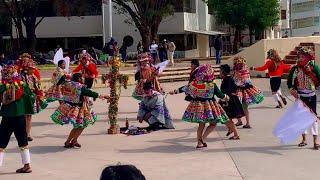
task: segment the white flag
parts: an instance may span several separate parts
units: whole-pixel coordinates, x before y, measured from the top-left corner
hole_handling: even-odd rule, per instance
[[[163,62],[156,65],[155,67],[158,69],[159,67],[159,73],[162,73],[165,68],[169,63],[171,61],[167,60]]]
[[[285,114],[276,125],[274,129],[273,130],[273,134],[278,138],[279,138],[282,144],[289,144],[293,142],[315,123],[317,120],[317,116],[312,112],[311,112],[309,108],[305,106],[303,102],[299,99],[297,99],[293,105]]]

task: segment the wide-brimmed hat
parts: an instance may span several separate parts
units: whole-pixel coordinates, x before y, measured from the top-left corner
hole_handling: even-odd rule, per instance
[[[32,56],[31,55],[27,53],[22,53],[24,54],[20,55],[19,60],[22,60],[23,61],[32,59]]]
[[[298,54],[303,54],[309,56],[310,61],[313,60],[314,60],[314,51],[309,47],[303,47],[299,49]]]

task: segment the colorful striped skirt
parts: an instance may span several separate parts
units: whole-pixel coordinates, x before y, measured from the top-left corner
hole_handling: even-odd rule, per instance
[[[182,118],[183,122],[184,121],[195,123],[210,123],[208,122],[215,123],[220,123],[224,124],[229,121],[229,119],[227,115],[221,106],[215,101],[209,100],[207,100],[203,102],[201,101],[191,101],[186,110]]]
[[[250,105],[258,104],[262,102],[264,100],[264,96],[261,90],[254,86],[249,86],[251,87],[238,87],[236,94],[239,98],[241,103],[242,103],[242,106],[247,107]]]

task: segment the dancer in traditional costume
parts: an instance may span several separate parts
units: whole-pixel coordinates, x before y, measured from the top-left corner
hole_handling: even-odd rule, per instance
[[[69,136],[64,145],[65,148],[71,148],[76,147],[80,148],[82,146],[78,142],[79,137],[83,131],[88,125],[92,125],[96,122],[97,118],[96,114],[93,111],[89,103],[88,97],[104,99],[109,99],[109,97],[100,95],[97,93],[92,91],[86,87],[83,83],[83,78],[81,73],[75,73],[72,77],[72,81],[64,83],[63,91],[62,91],[64,103],[59,106],[51,116],[52,120],[56,123],[62,125],[71,123],[73,124],[73,128],[69,135]]]
[[[81,72],[84,76],[85,80],[84,84],[88,87],[87,88],[91,89],[93,85],[94,80],[95,81],[97,82],[98,75],[98,71],[96,65],[91,61],[91,57],[86,53],[81,55],[80,56],[80,63],[77,68],[73,70],[73,73]]]
[[[272,93],[275,100],[278,104],[279,105],[275,107],[278,108],[283,108],[283,105],[287,105],[287,102],[285,98],[282,93],[281,86],[281,78],[284,72],[289,72],[291,68],[291,66],[284,64],[277,51],[273,49],[270,49],[267,54],[267,58],[268,60],[265,64],[264,66],[258,67],[253,67],[250,69],[258,71],[263,71],[268,70],[268,74],[270,78],[270,84]]]
[[[150,126],[146,129],[149,131],[155,131],[162,128],[167,129],[174,129],[174,128],[170,114],[167,106],[165,102],[165,97],[160,93],[156,91],[154,91],[151,83],[145,83],[144,86],[144,98],[141,102],[139,106],[139,109],[137,118],[141,124],[144,121],[148,123],[149,125]]]
[[[220,101],[220,105],[222,106],[232,123],[233,123],[232,119],[236,119],[241,118],[245,116],[241,103],[239,99],[236,95],[237,90],[237,86],[234,81],[232,77],[230,75],[231,69],[229,65],[225,64],[226,65],[221,65],[221,69],[220,73],[222,80],[221,86],[220,88],[222,93],[223,93],[229,96],[229,98],[230,98],[228,102],[222,101]],[[230,128],[226,136],[228,136],[234,132]]]
[[[144,92],[143,88],[145,83],[151,83],[154,90],[160,93],[163,93],[163,89],[162,89],[158,80],[159,72],[159,70],[155,67],[151,65],[151,67],[149,64],[152,58],[151,57],[148,53],[146,53],[138,55],[138,57],[139,71],[137,72],[135,76],[135,80],[138,82],[136,87],[132,95],[132,97],[136,99],[141,101],[143,98]]]
[[[237,132],[235,125],[232,123],[223,109],[217,102],[214,97],[215,95],[223,100],[228,101],[229,97],[221,92],[214,81],[214,69],[212,69],[210,65],[204,65],[199,67],[198,72],[196,75],[196,80],[190,83],[189,84],[169,93],[174,94],[184,92],[192,97],[192,99],[184,114],[182,118],[183,121],[194,123],[200,123],[197,132],[197,140],[198,142],[196,148],[207,147],[206,139],[208,135],[212,132],[218,123],[226,124],[228,128],[232,129],[233,132]],[[230,138],[231,139],[240,139],[238,135]],[[210,124],[204,132],[206,122]]]
[[[39,79],[35,76],[34,71],[36,67],[35,62],[32,60],[28,60],[27,62],[26,60],[23,69],[23,71],[21,71],[21,76],[25,84],[27,84],[33,93],[33,96],[35,100],[34,103],[34,112],[31,114],[27,114],[26,117],[27,125],[27,129],[28,141],[33,141],[33,139],[31,136],[31,129],[32,115],[40,112],[48,106],[47,102],[41,88],[41,84]]]
[[[16,64],[18,68],[17,71],[18,73],[22,73],[20,72],[24,71],[24,66],[26,62],[32,60],[32,58],[30,54],[26,53],[22,54],[19,58],[19,59]],[[40,72],[35,66],[34,71],[33,75],[34,74],[39,80],[41,78],[40,73]]]
[[[246,119],[246,125],[243,126],[243,128],[251,128],[249,116],[249,113],[248,106],[261,103],[264,99],[264,97],[261,91],[257,87],[253,86],[250,78],[250,74],[247,66],[246,65],[246,59],[242,57],[235,57],[234,60],[234,73],[233,78],[238,88],[236,93],[238,97],[239,97],[243,107]],[[235,125],[239,126],[243,124],[242,123],[241,119],[238,119],[238,123]]]
[[[292,68],[288,76],[287,84],[291,94],[296,98],[300,98],[316,115],[317,113],[316,109],[317,104],[316,87],[319,87],[320,77],[320,70],[318,66],[313,62],[314,58],[312,54],[312,50],[306,47],[304,47],[299,50],[298,57],[298,61],[297,65]],[[302,142],[297,146],[302,147],[307,145],[306,134],[312,132],[313,138],[314,149],[319,150],[319,145],[317,141],[318,133],[318,125],[316,121],[313,126],[302,135]]]
[[[66,69],[65,71],[66,63],[64,60],[60,60],[59,62],[58,60],[58,64],[56,69],[52,76],[51,83],[53,84],[48,90],[46,94],[47,101],[49,102],[53,102],[57,100],[58,100],[60,104],[63,102],[63,96],[61,91],[62,85],[66,80],[71,78],[71,75],[67,73]]]
[[[29,88],[22,80],[20,76],[17,72],[17,66],[4,66],[2,70],[2,79],[0,87],[1,99],[2,104],[0,112],[0,116],[2,116],[2,119],[0,127],[0,166],[3,166],[4,154],[5,150],[10,140],[11,135],[14,133],[16,140],[17,138],[19,148],[21,149],[20,154],[21,152],[22,163],[24,166],[16,171],[18,173],[31,173],[32,171],[30,165],[31,160],[28,145],[26,129],[26,125],[25,114],[29,114],[33,111],[32,102],[32,98],[30,98],[33,94]]]

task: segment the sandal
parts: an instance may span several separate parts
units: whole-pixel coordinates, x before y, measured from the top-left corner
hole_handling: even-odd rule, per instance
[[[247,129],[251,129],[252,127],[249,125],[244,125],[243,128]]]
[[[66,142],[64,145],[64,148],[74,148],[74,145],[71,143],[67,144]]]
[[[238,126],[242,126],[243,125],[242,121],[239,122],[234,125]]]
[[[74,146],[80,148],[81,148],[81,143],[80,145],[77,141],[77,143],[73,143]]]
[[[309,145],[305,142],[300,142],[302,143],[298,144],[298,147],[303,147],[307,145]]]
[[[27,167],[29,168],[22,167],[24,168],[21,168],[17,170],[16,169],[16,173],[31,173],[32,172],[31,168]]]
[[[203,142],[202,138],[198,140],[204,145],[201,147],[207,147],[207,143]]]
[[[32,140],[33,142],[33,139],[30,135],[28,138],[27,136],[27,141],[31,142]]]
[[[227,131],[229,132],[225,135],[227,136],[231,135],[233,132],[234,131]]]
[[[287,105],[287,100],[284,98],[282,98],[283,104],[286,105]]]
[[[282,107],[278,105],[279,106],[274,107],[278,109],[284,108]]]
[[[240,136],[232,136],[234,137],[230,137],[229,140],[240,140]]]
[[[314,148],[313,146],[314,150],[319,150],[319,146],[320,146],[319,144],[314,144]]]

